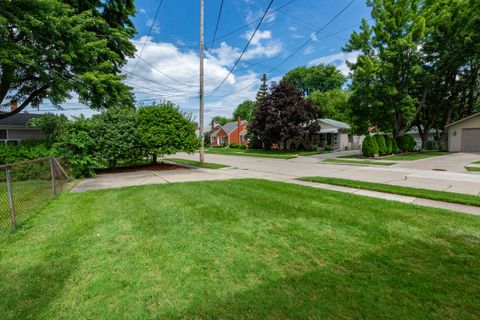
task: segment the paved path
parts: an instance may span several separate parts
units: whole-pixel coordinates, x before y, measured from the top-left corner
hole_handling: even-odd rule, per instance
[[[480,214],[480,208],[384,193],[337,186],[316,184],[294,180],[296,178],[306,176],[318,176],[342,178],[437,190],[455,192],[476,195],[480,195],[480,174],[474,174],[454,172],[442,172],[425,169],[420,169],[426,164],[421,164],[420,168],[398,166],[388,167],[366,167],[321,163],[323,159],[340,155],[341,154],[324,154],[288,160],[238,156],[206,154],[206,162],[226,164],[232,167],[217,170],[203,169],[160,171],[145,171],[125,173],[105,174],[100,175],[95,178],[82,180],[72,191],[77,192],[99,189],[115,188],[139,185],[158,184],[176,182],[220,180],[253,178],[274,180],[306,185],[379,198],[411,203],[473,214]],[[176,154],[175,157],[187,159],[197,159],[197,155]],[[344,152],[348,154],[352,152]]]

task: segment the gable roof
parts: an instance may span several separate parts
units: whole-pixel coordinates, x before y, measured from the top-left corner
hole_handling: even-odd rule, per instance
[[[229,136],[234,130],[236,130],[238,127],[238,121],[233,121],[231,122],[226,123],[222,126],[223,125],[218,125],[216,130],[211,134],[211,137],[216,137],[222,128]],[[247,121],[245,120],[241,120],[242,124],[243,124]]]
[[[42,116],[42,114],[37,114],[27,113],[21,112],[9,117],[4,119],[0,119],[0,126],[27,126],[30,120],[36,118],[38,118]],[[0,114],[4,114],[7,112],[0,111]]]
[[[331,119],[325,118],[323,119],[319,119],[319,121],[327,124],[338,129],[351,129],[351,127],[347,124],[343,122]]]
[[[480,116],[480,112],[473,114],[457,121],[452,123],[445,126],[446,128],[457,124],[470,119],[474,118],[478,116]]]

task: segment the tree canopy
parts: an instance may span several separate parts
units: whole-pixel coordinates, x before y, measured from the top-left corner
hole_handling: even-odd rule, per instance
[[[270,93],[259,101],[254,112],[254,116],[249,128],[249,132],[253,135],[253,139],[260,141],[265,149],[269,149],[273,143],[284,149],[287,149],[287,139],[303,138],[307,137],[310,133],[316,132],[319,128],[316,120],[320,115],[319,109],[308,100],[304,98],[301,92],[292,84],[286,81],[282,81],[277,85],[273,85]]]
[[[324,92],[335,89],[339,89],[346,83],[346,78],[335,66],[329,65],[317,65],[308,67],[303,66],[295,68],[286,73],[283,79],[293,84],[302,92],[304,96],[310,96],[311,93],[315,91]]]
[[[153,162],[155,163],[158,156],[173,154],[180,151],[191,153],[195,152],[199,146],[199,140],[195,132],[195,124],[188,116],[181,112],[177,106],[169,102],[166,102],[159,105],[155,105],[147,107],[140,108],[138,112],[137,126],[145,149],[145,153],[153,156]]]
[[[133,105],[134,100],[132,92],[122,81],[123,77],[119,73],[127,58],[133,56],[135,48],[129,40],[136,31],[130,18],[135,13],[134,0],[118,1],[87,0],[83,1],[70,0],[66,1],[54,0],[22,1],[5,0],[0,2],[0,84],[0,108],[13,104],[19,105],[15,111],[0,115],[0,119],[10,116],[28,106],[37,107],[45,100],[49,100],[53,105],[58,105],[71,97],[72,93],[78,95],[79,101],[95,109],[103,109],[117,105]]]
[[[250,121],[252,118],[252,114],[255,107],[255,102],[254,102],[250,100],[245,100],[245,101],[238,105],[234,111],[233,114],[233,119],[235,120],[239,117],[243,120],[245,120]]]

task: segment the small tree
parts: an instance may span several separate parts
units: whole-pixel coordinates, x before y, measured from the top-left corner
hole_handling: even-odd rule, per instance
[[[278,144],[282,149],[287,149],[287,139],[305,138],[307,135],[318,131],[319,127],[317,120],[320,115],[320,111],[310,101],[306,100],[295,86],[285,81],[281,81],[278,85],[272,87],[271,93],[261,99],[258,103],[255,109],[254,116],[249,129],[254,137],[261,141],[264,149],[269,149],[272,144]]]
[[[375,137],[373,136],[367,135],[363,141],[362,146],[362,154],[366,157],[374,157],[379,154],[379,150],[377,142]]]
[[[156,164],[158,155],[161,156],[172,154],[181,151],[189,153],[195,152],[199,146],[199,140],[195,133],[195,125],[191,118],[181,112],[177,106],[170,102],[166,102],[159,105],[155,105],[141,108],[138,112],[138,122],[137,122],[139,133],[143,143],[145,153],[152,156],[152,162]]]
[[[401,151],[405,152],[409,152],[414,151],[416,144],[416,142],[413,136],[409,134],[404,134],[397,139],[398,141],[398,147]]]
[[[110,109],[103,113],[93,117],[94,130],[93,134],[98,146],[98,157],[107,160],[109,164],[109,168],[114,168],[119,160],[135,161],[141,158],[143,150],[142,142],[138,131],[136,127],[136,110],[128,107],[118,107]]]
[[[382,136],[384,137],[386,146],[386,154],[392,154],[393,152],[393,148],[392,143],[393,139],[389,136],[387,135]]]
[[[68,120],[66,116],[62,114],[63,115],[57,115],[49,113],[43,115],[39,118],[31,119],[29,124],[33,127],[37,127],[41,129],[47,140],[48,145],[50,146],[60,138],[63,133],[65,124]]]
[[[384,155],[387,154],[387,149],[385,140],[383,136],[384,135],[376,134],[374,137],[377,143],[378,147],[378,152],[380,155]]]

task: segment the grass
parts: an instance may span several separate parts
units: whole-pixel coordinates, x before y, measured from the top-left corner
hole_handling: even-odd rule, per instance
[[[159,185],[65,194],[53,201],[16,233],[0,238],[0,307],[3,319],[22,319],[32,317],[39,319],[227,319],[409,318],[479,319],[480,315],[480,218],[469,215],[352,195],[276,182],[257,180],[224,181]]]
[[[423,151],[419,152],[414,152],[403,154],[395,155],[387,157],[388,160],[392,160],[413,161],[432,157],[439,156],[448,155],[449,153],[448,152],[434,151]]]
[[[299,156],[309,156],[323,153],[320,151],[287,151],[273,150],[251,149],[222,148],[210,148],[205,152],[213,154],[221,154],[241,156],[262,157],[266,158],[291,159],[295,158]]]
[[[21,225],[29,216],[37,211],[45,205],[53,198],[52,189],[52,183],[50,179],[48,180],[37,180],[13,181],[12,186],[12,190],[14,202],[15,215],[17,224]],[[0,182],[0,233],[5,230],[11,230],[11,225],[10,210],[7,191],[6,182]]]
[[[480,164],[480,161],[476,161],[471,164]]]
[[[449,192],[437,191],[426,189],[413,188],[393,185],[378,183],[366,182],[362,181],[345,179],[324,177],[305,177],[299,179],[301,180],[336,185],[354,188],[370,190],[415,197],[461,204],[465,205],[478,206],[480,207],[480,196],[462,194]]]
[[[472,172],[480,172],[480,167],[467,167],[469,166],[465,167],[466,170]]]
[[[169,158],[165,160],[167,160],[173,162],[179,163],[191,166],[206,168],[211,169],[219,169],[229,167],[228,165],[219,164],[215,163],[203,163],[203,166],[199,161],[176,158]]]
[[[374,160],[373,161],[367,160],[347,160],[335,158],[336,159],[326,159],[322,161],[324,162],[331,163],[350,164],[375,165],[386,166],[390,166],[396,164],[395,162],[390,162]]]

